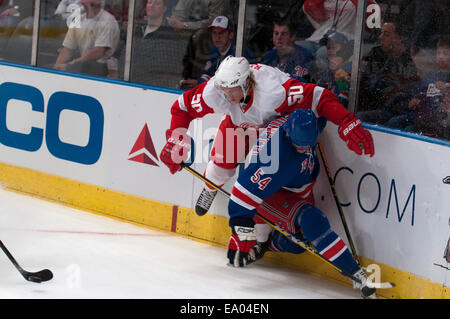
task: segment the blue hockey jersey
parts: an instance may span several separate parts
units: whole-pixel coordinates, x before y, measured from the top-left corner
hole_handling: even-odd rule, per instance
[[[315,144],[308,153],[298,153],[290,140],[282,128],[290,115],[285,115],[273,121],[268,124],[251,151],[250,165],[241,172],[233,188],[228,206],[230,218],[237,217],[242,217],[253,218],[256,213],[256,209],[264,200],[268,198],[280,189],[284,188],[296,193],[313,190],[307,188],[317,179],[320,167],[318,157],[315,150]],[[326,118],[319,118],[320,131],[322,131],[326,124]]]

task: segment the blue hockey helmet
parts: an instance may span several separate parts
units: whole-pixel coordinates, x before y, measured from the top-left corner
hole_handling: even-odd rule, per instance
[[[290,116],[287,121],[284,125],[284,129],[287,135],[295,145],[300,146],[312,146],[316,144],[318,136],[320,132],[319,124],[317,118],[311,110],[307,109],[296,109]]]

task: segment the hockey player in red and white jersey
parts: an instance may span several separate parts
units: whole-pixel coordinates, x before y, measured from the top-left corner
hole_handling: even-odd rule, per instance
[[[237,165],[244,160],[247,153],[256,139],[255,128],[261,128],[276,117],[292,112],[296,109],[311,109],[317,117],[324,117],[338,126],[338,132],[349,148],[359,155],[374,156],[374,148],[372,136],[362,125],[361,121],[339,103],[337,97],[330,91],[311,83],[302,83],[277,69],[263,64],[249,64],[245,58],[228,56],[220,65],[214,76],[209,80],[180,95],[172,106],[170,127],[166,132],[167,143],[161,151],[160,158],[168,167],[172,175],[182,169],[182,163],[186,161],[190,146],[190,138],[185,134],[192,119],[200,118],[210,113],[221,113],[225,115],[218,129],[211,152],[211,158],[204,173],[205,177],[217,185],[222,186],[234,175]],[[199,216],[205,215],[218,191],[205,186],[197,201],[195,209]]]

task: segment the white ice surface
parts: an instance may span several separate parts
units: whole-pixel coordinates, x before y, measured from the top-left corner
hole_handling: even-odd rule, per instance
[[[14,267],[0,249],[0,298],[5,299],[156,299],[211,299],[241,299],[350,299],[359,298],[359,291],[316,277],[263,261],[246,268],[239,269],[226,266],[226,249],[202,243],[169,233],[152,230],[39,199],[0,189],[0,238],[18,262],[25,270],[33,272],[48,268],[55,274],[52,280],[38,284],[26,281]]]

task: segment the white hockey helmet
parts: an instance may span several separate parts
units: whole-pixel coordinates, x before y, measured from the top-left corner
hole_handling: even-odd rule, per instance
[[[220,87],[226,88],[239,87],[246,88],[246,81],[250,73],[250,69],[248,60],[243,57],[239,57],[227,56],[221,63],[218,68],[215,74],[215,84]]]

